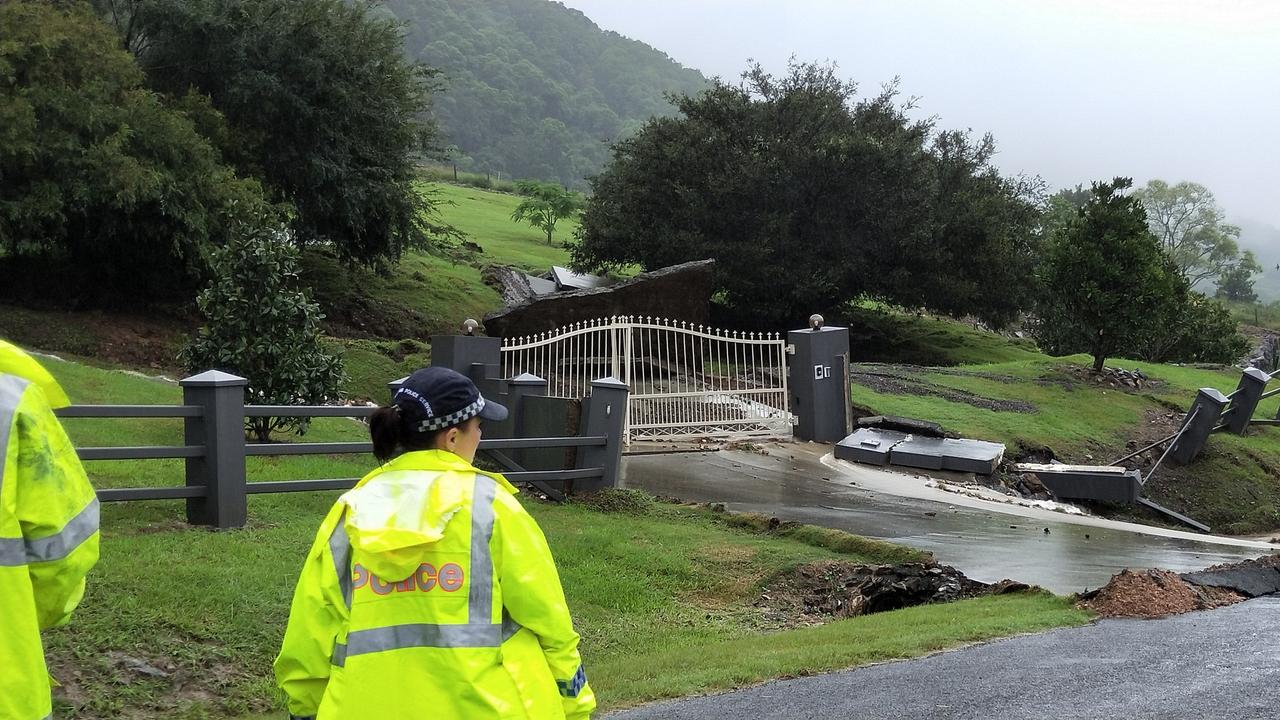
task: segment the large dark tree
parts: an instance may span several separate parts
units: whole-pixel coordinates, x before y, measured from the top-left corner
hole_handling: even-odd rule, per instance
[[[428,243],[439,227],[431,223],[431,201],[413,186],[414,157],[433,148],[436,128],[428,113],[435,72],[405,59],[400,26],[381,16],[369,2],[336,0],[94,0],[121,32],[126,45],[136,53],[152,87],[178,96],[193,89],[209,97],[213,106],[225,116],[230,127],[214,134],[226,154],[243,173],[259,177],[276,198],[294,206],[290,229],[298,245],[329,241],[343,258],[365,262],[397,257],[407,248]]]
[[[906,305],[979,316],[997,325],[1011,319],[1025,302],[1027,283],[1019,276],[1029,268],[1036,213],[1032,185],[1003,179],[988,163],[994,147],[988,137],[977,141],[962,133],[935,134],[931,123],[911,120],[891,87],[875,97],[857,100],[854,86],[838,78],[831,67],[795,63],[783,77],[770,76],[757,66],[745,73],[740,86],[719,82],[702,94],[675,98],[679,117],[651,119],[635,136],[616,145],[612,164],[593,181],[594,193],[584,213],[573,262],[582,269],[602,270],[633,263],[649,269],[706,257],[716,258],[717,300],[736,323],[760,327],[784,327],[801,321],[812,312],[834,312],[858,296],[875,296]]]
[[[1053,355],[1085,351],[1094,357],[1094,371],[1102,370],[1105,360],[1120,353],[1135,355],[1140,336],[1151,328],[1153,320],[1177,305],[1182,285],[1175,267],[1163,254],[1156,238],[1148,229],[1146,213],[1139,199],[1124,193],[1132,185],[1128,178],[1117,178],[1110,183],[1094,183],[1090,197],[1069,222],[1055,230],[1048,241],[1040,270],[1040,294],[1037,310],[1036,338]]]
[[[197,97],[182,98],[181,108],[143,86],[143,76],[110,29],[84,5],[34,2],[0,2],[0,188],[0,253],[5,271],[0,287],[6,294],[47,297],[54,302],[187,295],[203,274],[208,249],[224,242],[230,222],[240,213],[262,208],[262,190],[255,182],[238,178],[193,124],[189,112],[197,112],[214,124],[218,115]]]

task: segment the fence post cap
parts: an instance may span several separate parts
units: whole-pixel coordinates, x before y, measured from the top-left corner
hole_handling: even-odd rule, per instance
[[[1243,374],[1245,378],[1249,378],[1262,383],[1265,385],[1270,379],[1270,375],[1256,367],[1251,367],[1246,369]]]
[[[223,387],[246,386],[248,382],[246,378],[217,370],[211,370],[179,380],[179,385],[185,387]]]
[[[533,374],[525,372],[511,378],[507,381],[509,385],[513,384],[518,385],[537,385],[546,384],[547,380]]]
[[[616,378],[611,376],[596,379],[591,382],[591,387],[596,388],[628,389],[627,384]]]
[[[1228,398],[1215,388],[1199,388],[1199,394],[1204,396],[1215,402],[1224,404],[1228,402]]]

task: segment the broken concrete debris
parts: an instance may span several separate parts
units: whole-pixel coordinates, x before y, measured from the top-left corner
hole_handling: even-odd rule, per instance
[[[1131,470],[1118,466],[1097,466],[1060,464],[1018,463],[1013,465],[1014,472],[1031,475],[1058,498],[1084,499],[1125,504],[1136,503],[1140,491],[1142,478],[1140,470]]]
[[[919,436],[940,438],[949,436],[939,424],[928,421],[889,415],[864,416],[857,420],[857,426],[902,432]]]
[[[841,459],[883,466],[888,465],[938,470],[948,470],[988,475],[995,471],[1003,457],[1005,445],[976,440],[921,436],[911,433],[867,427],[863,427],[836,444],[835,457]]]

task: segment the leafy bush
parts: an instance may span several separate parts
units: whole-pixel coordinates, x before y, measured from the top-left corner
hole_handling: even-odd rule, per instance
[[[1237,322],[1230,312],[1221,302],[1207,298],[1195,292],[1184,290],[1183,294],[1161,314],[1156,316],[1139,339],[1138,352],[1143,359],[1153,362],[1194,362],[1228,364],[1237,362],[1248,350],[1248,340],[1237,331]]]
[[[197,297],[197,305],[206,322],[182,353],[182,360],[191,372],[216,369],[248,378],[247,402],[251,404],[321,404],[337,399],[346,377],[341,358],[327,353],[320,341],[320,309],[297,287],[298,253],[275,218],[260,213],[254,223],[241,225],[230,243],[212,254],[212,284]],[[273,430],[291,429],[304,434],[309,422],[304,418],[248,418],[245,427],[260,441],[268,441]]]

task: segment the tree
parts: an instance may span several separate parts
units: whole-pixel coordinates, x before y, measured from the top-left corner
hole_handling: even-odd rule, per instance
[[[1237,331],[1237,322],[1220,302],[1209,299],[1191,289],[1185,280],[1171,267],[1169,271],[1174,282],[1173,290],[1167,300],[1154,310],[1143,327],[1132,339],[1130,352],[1150,362],[1190,362],[1231,364],[1237,362],[1248,349],[1248,340]]]
[[[1093,370],[1101,371],[1107,358],[1135,346],[1135,337],[1147,328],[1153,316],[1176,295],[1178,276],[1173,265],[1163,257],[1159,242],[1149,231],[1145,211],[1138,197],[1123,194],[1132,184],[1129,178],[1116,178],[1110,183],[1093,183],[1090,198],[1067,225],[1051,235],[1039,270],[1040,293],[1036,310],[1035,334],[1042,347],[1054,355],[1083,351],[1094,357]]]
[[[208,249],[224,242],[233,216],[262,207],[263,193],[258,183],[238,177],[197,129],[194,115],[213,125],[221,118],[198,97],[165,98],[142,87],[143,75],[106,25],[82,5],[39,2],[0,2],[0,145],[0,248],[4,249],[7,293],[55,286],[62,296],[84,300],[183,296],[204,277]]]
[[[261,216],[238,226],[233,241],[212,254],[213,281],[198,297],[196,303],[205,323],[182,352],[182,361],[191,372],[216,369],[248,378],[247,399],[251,404],[321,404],[337,399],[346,379],[341,358],[330,355],[320,341],[320,309],[298,287],[298,251],[287,241],[285,229],[270,216]],[[309,423],[306,418],[247,418],[245,427],[260,441],[269,441],[271,431],[288,427],[304,434]]]
[[[548,245],[552,245],[553,233],[559,220],[574,216],[582,206],[578,195],[569,191],[557,183],[551,183],[525,180],[516,182],[517,191],[524,197],[511,216],[513,221],[519,222],[524,221],[545,233]]]
[[[1031,298],[1023,274],[1031,269],[1037,212],[1035,182],[1003,178],[990,164],[995,142],[961,133],[935,133],[930,122],[913,120],[891,85],[876,96],[858,100],[854,84],[838,78],[830,65],[794,64],[779,78],[753,66],[736,86],[719,80],[703,94],[675,98],[679,116],[651,119],[632,137],[615,144],[612,163],[594,179],[572,255],[576,268],[601,271],[635,263],[647,269],[714,257],[717,312],[723,321],[759,329],[784,329],[814,313],[836,313],[851,300],[864,295],[955,314],[975,314],[997,326],[1013,318]]]
[[[1147,212],[1150,228],[1160,241],[1164,250],[1174,261],[1180,273],[1194,288],[1200,281],[1216,279],[1237,260],[1240,228],[1225,222],[1225,215],[1208,189],[1196,183],[1182,182],[1172,186],[1162,180],[1153,180],[1135,194],[1142,202]]]
[[[438,220],[432,199],[414,189],[414,159],[435,148],[436,126],[429,113],[437,72],[405,59],[400,26],[377,11],[370,2],[335,0],[95,0],[114,23],[146,72],[150,87],[179,97],[191,89],[205,95],[228,122],[231,130],[218,137],[223,151],[243,173],[260,178],[275,200],[291,204],[290,235],[299,246],[331,242],[341,258],[371,264],[399,257],[405,250],[449,237],[449,229]]]
[[[1254,289],[1254,276],[1262,272],[1262,268],[1252,251],[1245,250],[1235,262],[1226,267],[1218,278],[1216,296],[1227,300],[1253,303],[1257,301],[1257,295]]]

